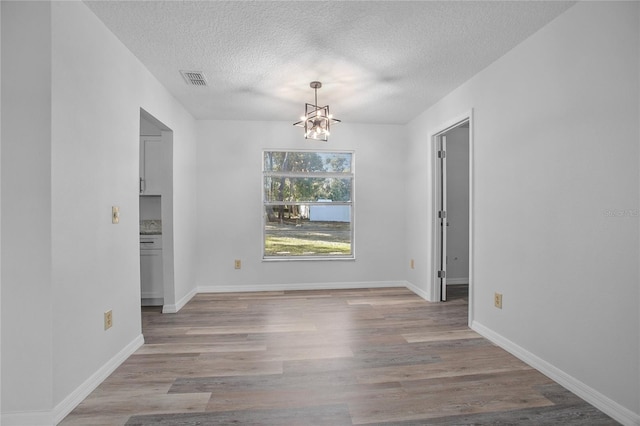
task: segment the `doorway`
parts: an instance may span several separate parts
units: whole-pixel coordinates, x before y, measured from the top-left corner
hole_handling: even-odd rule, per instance
[[[471,113],[452,121],[453,124],[443,126],[432,138],[435,162],[434,171],[434,220],[433,227],[435,236],[434,259],[433,300],[447,301],[449,293],[458,295],[468,288],[470,312],[472,295],[472,194],[472,118]]]
[[[161,306],[163,312],[175,312],[173,233],[173,131],[142,108],[140,110],[140,157],[139,180],[140,257],[140,284],[141,306]]]

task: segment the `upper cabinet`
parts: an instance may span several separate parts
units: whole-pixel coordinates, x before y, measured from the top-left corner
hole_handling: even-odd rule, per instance
[[[140,139],[140,174],[139,187],[141,195],[162,195],[163,189],[164,175],[167,169],[165,164],[166,162],[166,156],[164,155],[165,147],[160,136],[142,136]]]

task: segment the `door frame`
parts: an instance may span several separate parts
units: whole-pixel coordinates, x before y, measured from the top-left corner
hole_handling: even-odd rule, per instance
[[[469,302],[468,306],[469,324],[473,321],[474,269],[474,252],[473,248],[474,232],[474,175],[473,171],[474,159],[474,127],[473,109],[445,121],[432,132],[429,137],[432,162],[432,171],[431,175],[432,185],[432,207],[431,211],[432,237],[431,282],[431,301],[441,301],[440,280],[438,276],[439,262],[440,233],[439,229],[440,225],[438,216],[440,183],[438,157],[438,138],[453,129],[467,122],[469,123]]]
[[[173,130],[168,127],[153,115],[140,107],[140,117],[154,124],[160,131],[161,135],[158,137],[162,143],[167,145],[165,153],[170,158],[166,158],[165,164],[168,168],[165,172],[165,180],[166,191],[162,195],[161,207],[162,229],[162,251],[164,294],[163,313],[177,313],[174,268],[174,220],[173,213],[174,209],[173,204],[174,200],[173,187]]]
[[[433,136],[436,152],[435,161],[436,159],[436,195],[435,213],[436,227],[436,240],[437,244],[435,253],[437,262],[436,267],[436,276],[439,281],[434,284],[439,295],[437,301],[446,301],[447,263],[447,235],[448,217],[447,182],[447,164],[446,153],[447,149],[446,142],[447,137],[446,132],[441,132]],[[444,211],[446,213],[442,216],[439,214]],[[440,276],[441,271],[445,276]]]

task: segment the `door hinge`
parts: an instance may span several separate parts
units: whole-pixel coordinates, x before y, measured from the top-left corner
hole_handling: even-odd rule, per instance
[[[446,158],[446,151],[442,150],[439,150],[437,154],[438,158]]]
[[[439,271],[438,272],[438,278],[446,278],[446,271],[441,270]]]
[[[446,211],[439,211],[438,214],[438,218],[443,219],[447,217],[447,215]]]

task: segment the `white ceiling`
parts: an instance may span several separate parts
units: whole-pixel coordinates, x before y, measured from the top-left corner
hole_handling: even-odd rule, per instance
[[[197,119],[235,119],[296,121],[304,111],[304,102],[313,102],[313,92],[308,83],[317,79],[324,84],[318,92],[319,105],[329,104],[334,115],[345,122],[386,123],[406,123],[511,49],[571,6],[574,2],[548,1],[350,1],[344,2],[302,1],[86,1],[87,5]],[[208,87],[187,86],[179,70],[203,71],[209,82]]]

